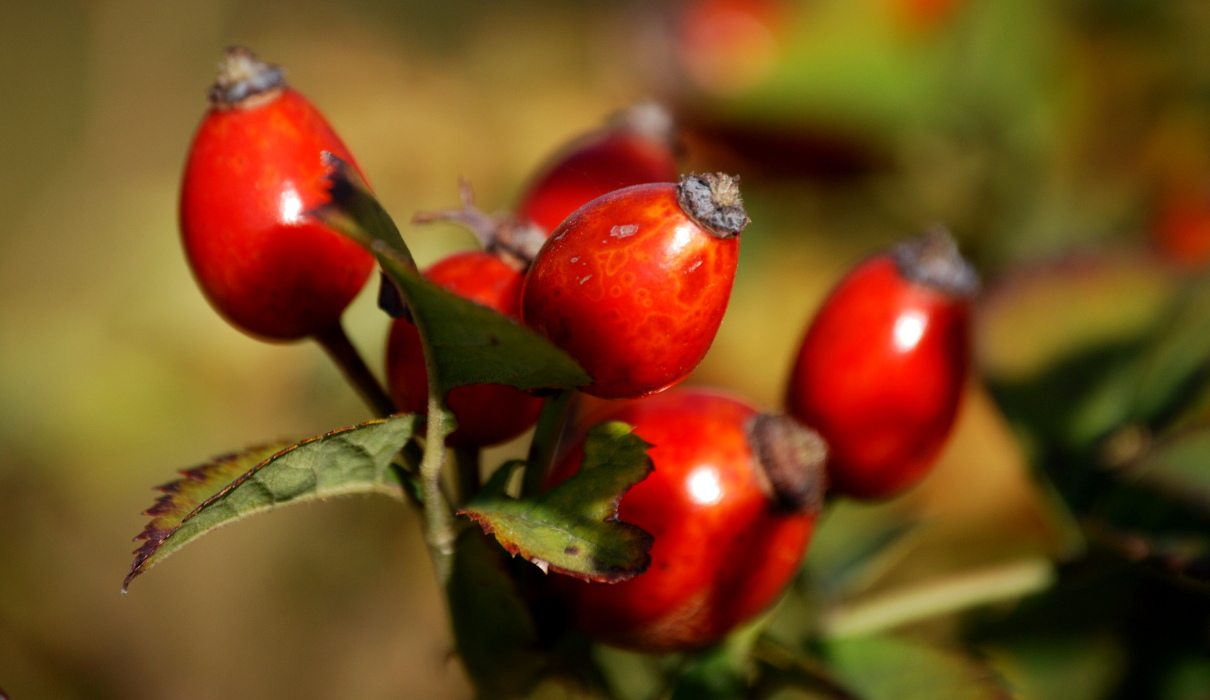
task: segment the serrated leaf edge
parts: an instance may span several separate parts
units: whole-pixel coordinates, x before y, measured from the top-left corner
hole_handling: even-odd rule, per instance
[[[187,514],[173,527],[166,531],[155,526],[155,520],[166,508],[171,506],[173,498],[187,481],[204,482],[204,474],[243,455],[270,447],[272,443],[251,447],[219,456],[202,465],[179,471],[183,477],[152,488],[164,494],[153,505],[141,513],[153,518],[133,540],[142,544],[133,551],[135,558],[128,573],[123,582],[122,593],[126,593],[132,581],[149,568],[147,562],[159,551],[163,544],[171,538],[189,521],[237,488],[266,466],[298,448],[345,433],[360,430],[387,422],[393,418],[383,418],[341,428],[288,445],[257,464],[202,502]],[[402,486],[373,488],[369,490],[403,500]],[[362,488],[344,490],[337,488],[326,495],[338,496],[350,493],[366,493]],[[251,510],[246,515],[250,515],[291,502],[287,501],[280,504]],[[233,520],[219,524],[207,532],[221,528]],[[161,561],[172,555],[176,550],[166,553]]]
[[[644,549],[643,562],[633,570],[623,569],[607,569],[596,575],[564,568],[543,559],[521,551],[521,547],[514,542],[501,539],[490,522],[482,519],[482,513],[477,511],[464,510],[457,513],[471,519],[481,526],[485,534],[491,535],[512,556],[519,556],[537,566],[545,573],[552,572],[573,577],[587,582],[606,583],[616,583],[630,579],[646,571],[651,564],[650,547],[654,542],[654,536],[634,524],[621,520],[615,515],[601,521],[623,527],[629,532],[633,533]],[[565,530],[543,523],[543,526],[565,533],[572,539],[585,542],[589,541]]]
[[[609,514],[599,522],[622,526],[636,536],[643,549],[643,562],[634,570],[612,570],[610,574],[603,573],[598,575],[567,569],[522,551],[520,545],[502,540],[495,532],[494,526],[484,519],[485,515],[483,509],[469,508],[458,511],[458,515],[468,517],[479,525],[487,535],[491,536],[512,556],[519,556],[537,566],[545,573],[552,571],[588,582],[605,583],[615,583],[630,579],[646,571],[651,563],[650,549],[655,537],[639,526],[620,519],[618,511],[622,499],[629,490],[647,478],[655,470],[654,461],[645,453],[643,474],[621,489],[610,502]],[[475,500],[486,498],[496,498],[516,501],[531,500],[513,498],[504,493],[503,486],[516,468],[526,464],[518,459],[503,465],[492,478]],[[625,436],[637,438],[647,451],[652,445],[633,432],[633,426],[627,426],[625,432],[609,435],[610,441]],[[543,523],[543,527],[550,527],[578,540],[586,540],[563,529]],[[593,427],[625,425],[617,422],[608,422]],[[543,498],[547,493],[543,493],[533,498]]]

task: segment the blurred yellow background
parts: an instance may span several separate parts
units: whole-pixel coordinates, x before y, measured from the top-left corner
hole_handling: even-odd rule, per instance
[[[180,250],[175,215],[180,169],[223,46],[239,42],[287,68],[289,80],[323,110],[357,158],[422,265],[473,241],[454,226],[408,226],[411,213],[456,205],[458,176],[470,177],[485,210],[507,208],[532,170],[555,148],[636,99],[667,90],[666,51],[645,20],[657,7],[636,3],[487,2],[216,0],[200,4],[141,0],[8,0],[0,24],[0,568],[0,685],[14,698],[463,698],[471,693],[452,654],[441,601],[411,511],[386,499],[350,499],[274,513],[210,534],[118,595],[153,487],[212,456],[267,439],[305,437],[370,417],[315,345],[263,345],[226,326],[196,290]],[[753,217],[731,310],[697,381],[722,384],[776,406],[791,354],[814,305],[852,261],[935,220],[947,221],[993,279],[1006,264],[1078,246],[1142,249],[1151,192],[1165,177],[1206,176],[1205,97],[1186,103],[1183,79],[1207,81],[1206,55],[1180,42],[1210,37],[1205,9],[1195,2],[1173,3],[1187,23],[1164,46],[1131,37],[1133,2],[956,2],[929,26],[905,26],[881,0],[793,2],[777,65],[748,84],[699,85],[677,95],[683,110],[702,117],[700,134],[734,124],[812,133],[806,162],[766,163],[750,177],[741,158],[690,153],[690,164],[741,167]],[[886,585],[940,569],[1055,553],[1053,525],[1045,521],[1010,431],[976,383],[954,444],[937,475],[906,499],[880,507],[927,519],[931,526]],[[372,284],[346,317],[350,334],[377,368],[387,324],[372,302]],[[999,328],[992,358],[1008,366],[1030,351],[1032,315]],[[1159,289],[1142,273],[1113,288],[1124,299]],[[1109,329],[1147,314],[1146,304],[1129,317],[1107,312]]]

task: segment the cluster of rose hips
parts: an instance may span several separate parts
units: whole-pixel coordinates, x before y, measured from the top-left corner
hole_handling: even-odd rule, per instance
[[[576,627],[597,640],[643,651],[678,651],[709,645],[774,602],[800,565],[826,491],[869,500],[891,497],[924,478],[952,428],[969,362],[969,311],[977,279],[944,232],[933,232],[859,264],[832,292],[805,334],[786,390],[786,414],[769,414],[742,397],[710,388],[674,389],[701,361],[722,322],[736,271],[740,235],[748,220],[733,176],[679,174],[670,119],[646,104],[604,129],[571,144],[531,183],[512,216],[488,217],[469,207],[441,215],[473,224],[486,246],[440,260],[424,273],[430,281],[528,326],[568,353],[592,376],[575,422],[582,430],[558,456],[545,482],[550,488],[580,468],[586,425],[606,420],[624,421],[649,443],[654,472],[623,495],[618,517],[654,535],[649,569],[625,581],[608,585],[552,575],[549,587]],[[315,107],[285,84],[281,70],[238,48],[229,50],[189,154],[181,196],[180,222],[189,263],[207,298],[233,325],[255,336],[278,340],[314,338],[331,349],[339,342],[342,313],[372,273],[374,259],[365,250],[308,214],[327,199],[325,151],[355,166],[355,160]],[[544,398],[500,384],[453,388],[446,399],[459,427],[446,438],[449,446],[477,448],[513,439],[535,425]],[[393,322],[385,355],[390,396],[371,397],[380,412],[425,413],[428,393],[424,350],[413,322],[402,312]]]

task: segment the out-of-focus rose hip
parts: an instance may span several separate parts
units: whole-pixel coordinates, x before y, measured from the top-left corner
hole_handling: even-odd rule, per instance
[[[952,430],[971,361],[971,300],[978,287],[978,277],[946,233],[938,229],[859,264],[830,293],[810,325],[796,356],[786,395],[787,411],[821,433],[829,445],[828,471],[833,491],[857,498],[878,499],[896,495],[922,479],[931,468]]]

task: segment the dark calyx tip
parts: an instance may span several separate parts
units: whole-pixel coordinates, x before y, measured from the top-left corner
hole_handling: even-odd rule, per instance
[[[970,263],[961,256],[956,244],[947,229],[939,224],[933,224],[920,237],[903,242],[895,247],[892,254],[900,273],[907,279],[939,290],[953,297],[968,298],[976,294],[980,286],[979,276]]]
[[[233,46],[226,49],[223,61],[219,65],[219,72],[209,92],[209,100],[212,107],[218,109],[230,109],[248,105],[248,100],[277,91],[285,86],[284,70],[279,66],[262,61],[248,48],[241,46]]]
[[[729,238],[739,235],[750,221],[743,207],[738,185],[740,177],[717,173],[683,175],[677,189],[680,205],[696,222],[712,234],[720,238]]]
[[[818,433],[785,414],[761,414],[751,420],[748,426],[748,440],[755,456],[757,471],[763,475],[770,496],[779,508],[792,513],[818,513],[822,506],[827,484],[825,465],[828,451],[826,443]]]

